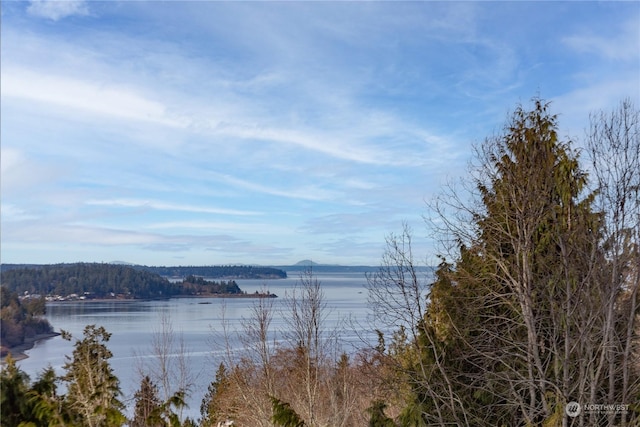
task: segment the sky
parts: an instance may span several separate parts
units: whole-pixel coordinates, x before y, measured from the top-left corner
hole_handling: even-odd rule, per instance
[[[551,112],[559,115],[560,135],[581,144],[592,112],[613,110],[625,97],[640,105],[640,2],[297,2],[4,0],[1,12],[0,140],[1,144],[1,258],[2,263],[125,262],[150,265],[291,264],[307,258],[321,264],[379,265],[389,233],[400,233],[405,222],[412,228],[415,257],[428,263],[439,250],[424,221],[430,201],[449,182],[467,175],[474,145],[501,131],[511,111],[538,95],[551,103]]]

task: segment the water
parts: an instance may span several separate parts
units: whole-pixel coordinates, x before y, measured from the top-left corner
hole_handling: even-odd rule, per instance
[[[181,336],[186,348],[188,364],[195,383],[185,415],[198,419],[200,402],[229,346],[238,351],[242,346],[237,334],[230,333],[230,340],[225,340],[223,323],[227,324],[227,331],[242,331],[242,323],[251,317],[252,309],[257,300],[246,298],[177,298],[161,301],[75,302],[47,303],[47,317],[56,331],[63,330],[70,332],[76,338],[81,338],[84,327],[90,324],[103,327],[113,335],[107,344],[113,355],[109,362],[120,380],[126,404],[132,407],[132,397],[140,384],[140,364],[149,363],[153,354],[151,338],[159,336],[163,318],[169,320],[176,339]],[[366,329],[368,313],[365,273],[323,273],[315,276],[321,283],[326,305],[326,329],[331,330],[337,328],[345,351],[350,352],[375,338],[375,334]],[[286,279],[265,281],[257,280],[237,280],[238,285],[249,294],[266,289],[280,297],[267,302],[273,302],[272,339],[285,341],[285,333],[288,328],[286,295],[290,296],[298,280],[297,273],[289,273],[290,277]],[[28,358],[17,363],[34,380],[38,373],[50,365],[61,375],[66,355],[72,355],[73,343],[57,337],[39,342],[27,353]]]

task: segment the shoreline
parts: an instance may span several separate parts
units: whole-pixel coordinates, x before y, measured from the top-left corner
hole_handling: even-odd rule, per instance
[[[52,303],[90,303],[94,302],[98,303],[111,302],[132,302],[155,301],[160,301],[169,300],[174,298],[178,299],[189,298],[262,298],[277,298],[277,294],[267,293],[269,294],[261,293],[249,293],[245,294],[211,294],[189,295],[175,295],[165,298],[102,298],[80,299],[60,300],[46,301],[47,304]]]
[[[23,360],[29,357],[25,352],[31,350],[37,342],[43,340],[53,338],[62,334],[58,332],[50,332],[52,333],[37,334],[33,337],[25,339],[25,342],[16,346],[6,349],[6,354],[3,354],[0,360],[0,364],[4,364],[9,354],[16,361]]]
[[[179,299],[194,298],[200,299],[213,298],[277,298],[277,294],[267,293],[250,293],[246,294],[220,294],[198,295],[176,295],[168,298],[160,299],[146,299],[124,298],[104,298],[49,301],[45,303],[56,303],[60,304],[71,303],[100,303],[111,302],[120,303],[140,301],[150,301],[169,300],[173,298]],[[2,347],[0,357],[0,365],[4,365],[8,356],[11,355],[14,361],[26,360],[29,356],[25,353],[32,349],[38,341],[44,340],[56,337],[62,334],[58,332],[50,332],[52,333],[36,334],[34,337],[26,338],[23,343],[13,347],[8,348]]]

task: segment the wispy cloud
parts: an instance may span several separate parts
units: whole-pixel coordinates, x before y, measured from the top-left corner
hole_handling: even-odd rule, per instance
[[[630,17],[625,20],[622,26],[612,26],[608,29],[609,33],[617,31],[617,33],[605,35],[600,32],[596,32],[593,28],[585,28],[578,33],[563,38],[562,41],[567,47],[583,54],[594,54],[599,57],[612,60],[633,61],[637,62],[640,49],[640,29],[638,26],[637,14],[636,17]]]
[[[8,229],[5,236],[10,240],[18,240],[25,244],[37,242],[60,247],[79,245],[88,248],[114,247],[118,246],[159,251],[179,252],[220,251],[245,257],[257,250],[266,254],[270,253],[276,256],[289,252],[289,248],[265,244],[258,244],[226,234],[163,234],[107,227],[100,227],[76,224],[61,225],[32,223],[29,228]]]
[[[203,213],[240,216],[255,215],[260,215],[260,212],[210,207],[197,206],[184,204],[168,203],[160,201],[141,199],[115,199],[99,200],[91,199],[86,202],[87,205],[98,206],[104,206],[130,208],[143,208],[169,211]]]
[[[509,109],[537,94],[552,100],[562,127],[579,137],[591,110],[608,108],[624,96],[638,96],[639,7],[637,3],[549,2],[409,2],[393,3],[327,2],[120,2],[36,1],[3,3],[1,90],[3,259],[28,262],[36,254],[51,261],[94,257],[151,263],[170,263],[176,253],[186,262],[295,262],[310,255],[319,262],[356,260],[376,263],[384,235],[411,218],[419,218],[426,208],[423,200],[449,178],[464,174],[474,144],[500,128]]]
[[[55,21],[71,16],[78,15],[82,16],[90,14],[87,2],[83,0],[30,0],[27,12],[31,15],[48,19]]]
[[[286,198],[316,201],[329,200],[336,197],[337,193],[324,189],[319,186],[311,186],[305,187],[295,186],[291,186],[290,183],[276,185],[276,183],[269,185],[260,184],[242,179],[226,174],[211,173],[216,179],[237,188],[253,192]]]
[[[68,174],[62,166],[48,163],[40,159],[34,158],[20,149],[9,146],[3,146],[0,150],[1,165],[0,170],[1,177],[0,184],[2,195],[5,200],[10,197],[22,197],[26,192],[34,196],[42,191],[50,188],[60,177],[64,177]],[[4,145],[8,141],[3,141]]]
[[[22,99],[50,104],[57,107],[69,108],[82,113],[91,113],[119,118],[149,122],[170,126],[185,127],[184,122],[168,117],[165,106],[158,102],[147,99],[134,91],[94,82],[52,75],[21,68],[14,69],[9,67],[2,67],[2,96]]]

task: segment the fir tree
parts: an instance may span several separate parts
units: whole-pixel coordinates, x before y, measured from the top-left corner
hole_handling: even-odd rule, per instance
[[[161,427],[162,423],[157,419],[158,411],[161,406],[158,394],[158,388],[152,381],[149,376],[145,376],[141,381],[140,388],[134,395],[135,405],[134,412],[134,416],[130,423],[130,427]]]
[[[124,406],[119,399],[121,393],[118,379],[114,374],[109,362],[112,354],[105,344],[111,336],[104,328],[93,325],[87,325],[84,330],[84,339],[76,341],[72,358],[67,356],[68,360],[64,367],[66,373],[62,378],[67,384],[67,392],[65,402],[74,417],[75,422],[91,427],[111,427],[123,425],[126,419],[122,412]]]

